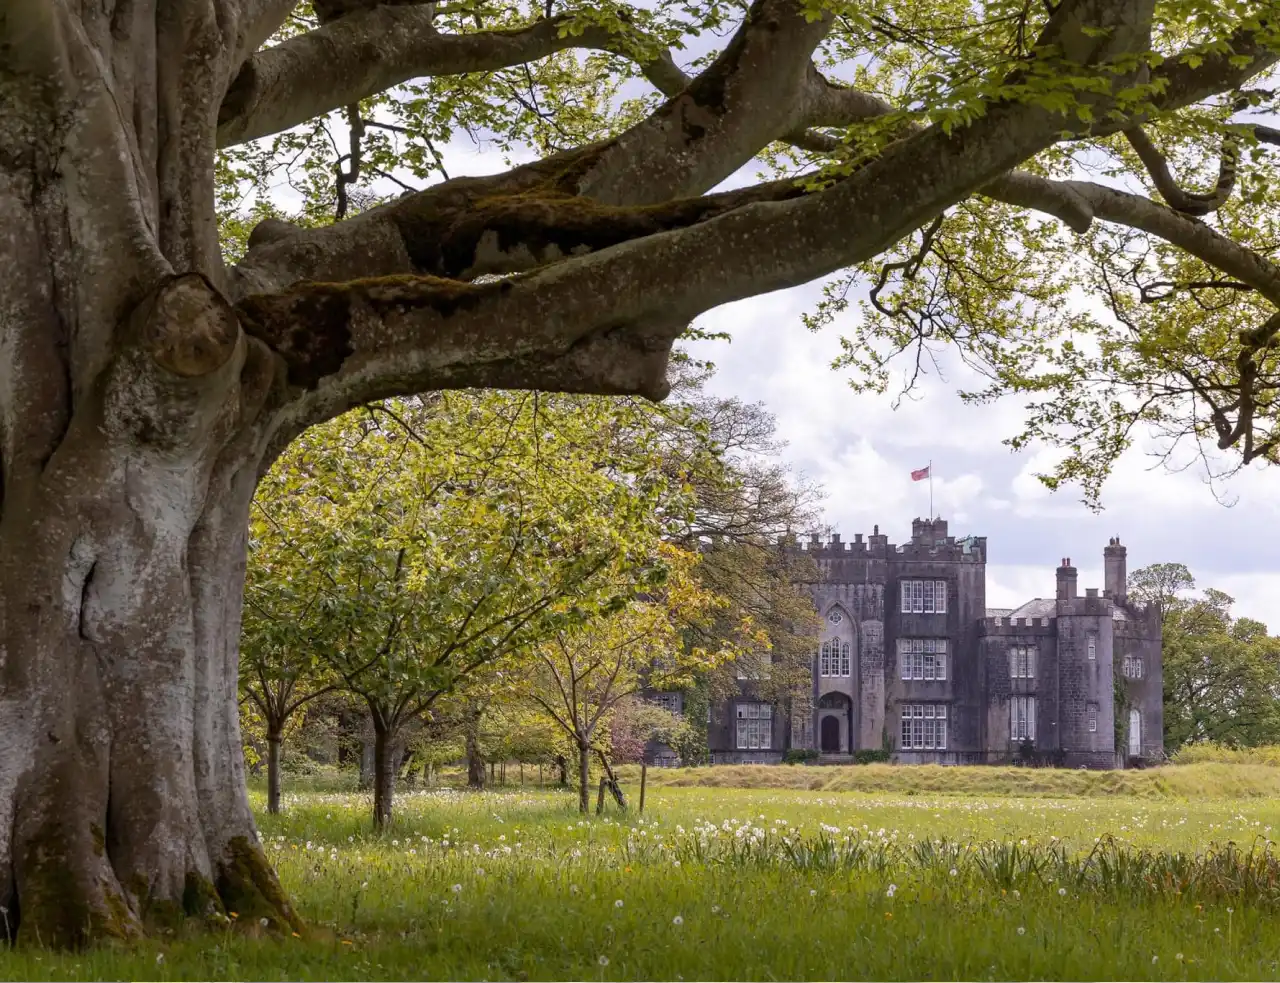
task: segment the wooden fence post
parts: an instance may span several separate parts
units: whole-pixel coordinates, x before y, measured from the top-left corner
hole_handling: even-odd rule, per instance
[[[638,812],[642,815],[644,810],[646,789],[647,769],[647,762],[642,760]]]

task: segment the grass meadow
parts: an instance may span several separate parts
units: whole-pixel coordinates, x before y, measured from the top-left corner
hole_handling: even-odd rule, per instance
[[[750,768],[653,773],[643,817],[608,807],[603,817],[580,818],[572,793],[519,787],[481,793],[444,789],[410,792],[398,798],[396,829],[382,837],[371,834],[368,797],[350,791],[287,792],[282,816],[261,816],[261,837],[311,929],[308,939],[257,937],[256,926],[235,924],[222,933],[155,939],[133,949],[102,949],[67,956],[24,946],[0,955],[0,979],[517,979],[1276,979],[1280,974],[1280,861],[1270,840],[1280,836],[1280,769],[1246,764],[1198,764],[1110,776],[1017,769]]]

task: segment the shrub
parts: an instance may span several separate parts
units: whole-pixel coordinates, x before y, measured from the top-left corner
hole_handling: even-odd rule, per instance
[[[782,758],[782,764],[806,764],[817,761],[820,756],[819,750],[815,749],[793,748],[786,751]]]
[[[853,757],[854,763],[860,765],[889,762],[891,757],[891,752],[886,749],[883,748],[879,749],[859,749],[854,752]]]

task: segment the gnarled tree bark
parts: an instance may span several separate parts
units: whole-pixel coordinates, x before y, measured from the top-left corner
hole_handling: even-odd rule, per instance
[[[878,157],[820,192],[782,184],[693,201],[763,148],[848,107],[849,99],[814,100],[811,56],[832,21],[805,17],[802,0],[757,0],[724,54],[688,85],[668,58],[646,67],[672,97],[651,117],[618,138],[492,178],[456,180],[321,230],[264,229],[237,270],[223,267],[214,211],[215,147],[303,120],[380,85],[432,71],[431,56],[460,73],[566,47],[553,23],[466,42],[434,36],[421,10],[356,4],[304,39],[257,52],[294,6],[291,0],[40,0],[0,11],[0,433],[0,889],[6,932],[58,946],[136,935],[150,924],[237,912],[241,923],[302,927],[261,850],[245,792],[237,703],[237,653],[249,507],[259,475],[300,429],[376,397],[437,388],[491,386],[664,396],[669,347],[691,318],[716,304],[805,281],[873,255],[1062,137],[1067,120],[1032,103],[997,103],[964,128],[913,131]],[[1043,57],[1097,65],[1147,47],[1152,0],[1062,0],[1043,35]],[[359,46],[366,75],[344,62],[324,89],[326,38]],[[1178,84],[1201,97],[1238,82],[1185,68]],[[422,34],[422,46],[381,46],[378,25],[404,22]],[[262,81],[289,77],[316,86],[303,98],[280,100]],[[380,775],[392,776],[388,735],[380,735]],[[469,282],[486,271],[521,274],[495,284]],[[592,35],[578,43],[610,49],[615,39]]]

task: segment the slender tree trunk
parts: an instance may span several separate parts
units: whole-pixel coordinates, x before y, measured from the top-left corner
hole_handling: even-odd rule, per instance
[[[577,746],[579,789],[579,811],[585,815],[590,811],[590,756],[591,750],[589,742],[579,741]]]
[[[395,734],[393,730],[375,721],[374,748],[374,803],[373,816],[375,829],[382,830],[389,828],[392,818],[392,810],[396,776],[396,760]]]
[[[267,774],[268,786],[267,809],[270,814],[275,815],[280,813],[281,777],[280,771],[281,765],[282,735],[280,729],[269,729],[267,736]]]
[[[483,789],[486,783],[485,764],[479,748],[479,727],[480,717],[478,713],[474,713],[468,718],[465,734],[465,745],[467,765],[468,783],[469,787],[477,789]]]

